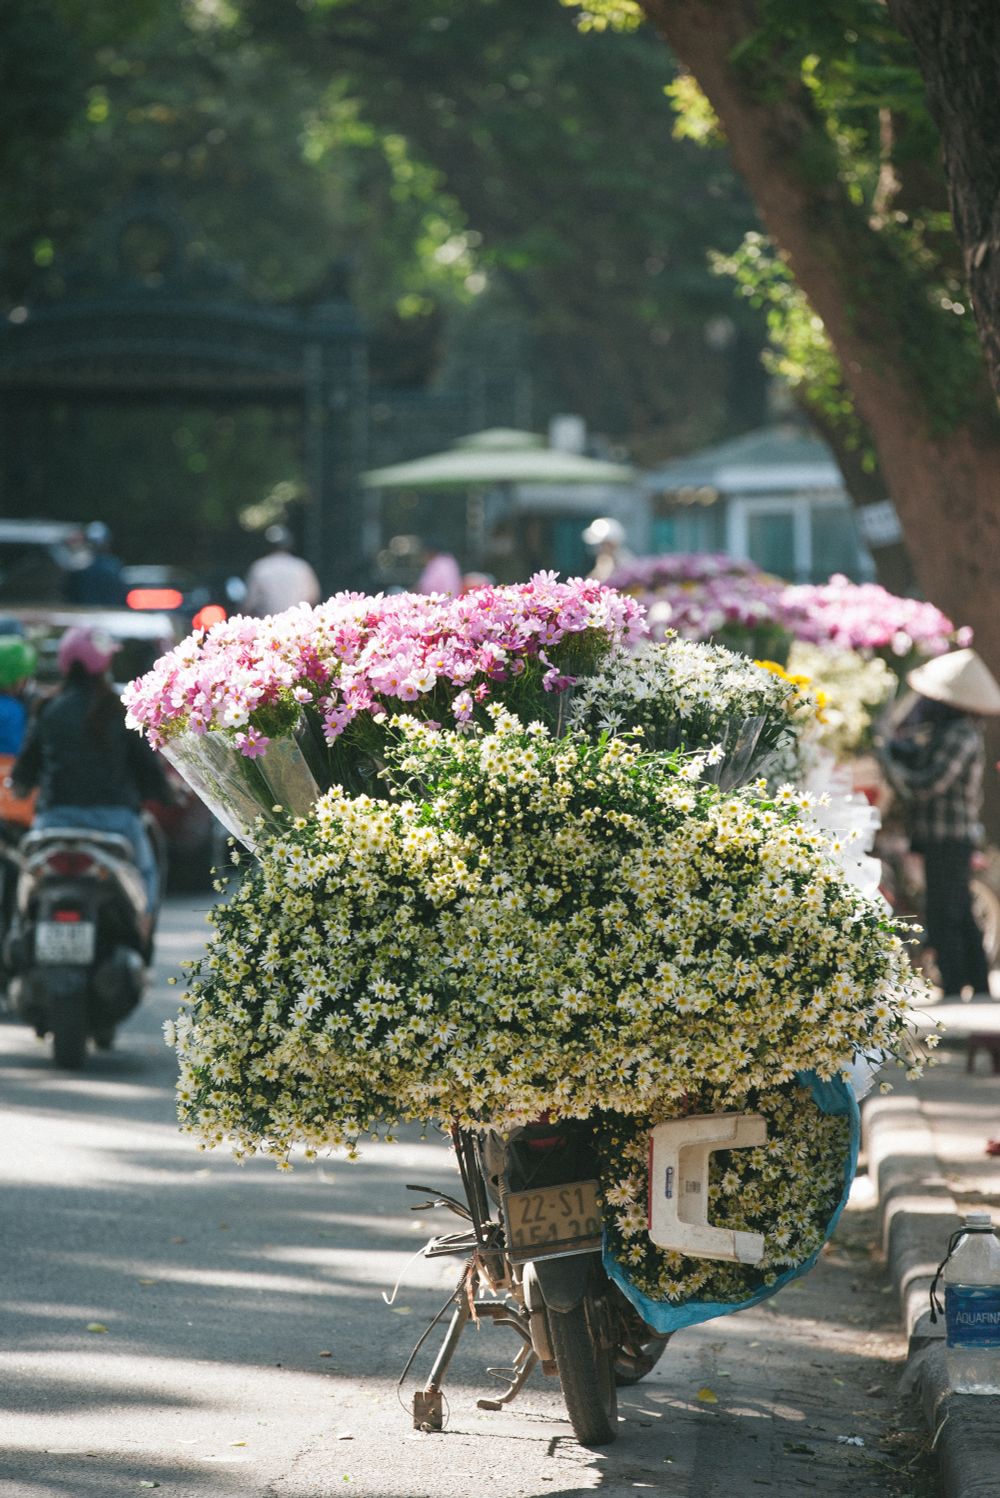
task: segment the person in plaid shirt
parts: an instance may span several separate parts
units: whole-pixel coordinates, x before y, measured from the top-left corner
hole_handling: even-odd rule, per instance
[[[985,753],[980,718],[1000,714],[1000,686],[975,652],[967,648],[932,660],[908,673],[907,683],[920,695],[882,752],[887,778],[901,799],[911,847],[924,856],[926,890],[925,923],[928,945],[935,948],[944,995],[957,996],[967,987],[978,993],[988,993],[989,966],[972,908],[969,878],[971,854],[983,841],[981,813]]]

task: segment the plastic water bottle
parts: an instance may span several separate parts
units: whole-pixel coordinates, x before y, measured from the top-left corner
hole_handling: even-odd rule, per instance
[[[957,1393],[1000,1395],[1000,1242],[995,1235],[990,1213],[973,1213],[965,1216],[961,1237],[944,1267],[946,1338],[946,1359],[950,1386]]]

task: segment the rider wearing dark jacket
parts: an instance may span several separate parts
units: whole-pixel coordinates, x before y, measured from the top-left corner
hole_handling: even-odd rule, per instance
[[[173,796],[159,761],[144,740],[126,727],[124,710],[106,675],[115,646],[76,626],[67,631],[59,645],[58,662],[65,681],[57,694],[39,710],[10,776],[19,792],[39,786],[35,826],[83,827],[122,834],[133,844],[136,862],[145,883],[150,910],[157,906],[158,873],[155,855],[139,813],[143,799],[170,801]]]
[[[123,806],[136,813],[145,799],[164,799],[168,794],[166,778],[148,743],[125,726],[124,714],[109,690],[110,704],[95,688],[95,679],[72,671],[61,691],[42,707],[29,732],[16,764],[13,778],[20,783],[39,786],[39,811],[55,806]]]

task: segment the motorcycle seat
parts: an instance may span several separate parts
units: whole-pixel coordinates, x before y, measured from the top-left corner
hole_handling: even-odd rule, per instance
[[[123,861],[134,862],[134,851],[129,839],[120,834],[75,827],[53,827],[30,831],[20,844],[22,855],[27,858],[53,844],[82,844],[101,850],[110,856]]]

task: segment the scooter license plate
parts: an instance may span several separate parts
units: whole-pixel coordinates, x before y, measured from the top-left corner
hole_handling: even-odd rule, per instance
[[[600,1248],[602,1224],[597,1181],[591,1180],[532,1190],[509,1193],[503,1199],[510,1256],[514,1261],[592,1251]]]
[[[93,961],[96,947],[96,925],[92,922],[71,922],[41,921],[36,925],[35,948],[36,959],[39,963],[88,965]]]

